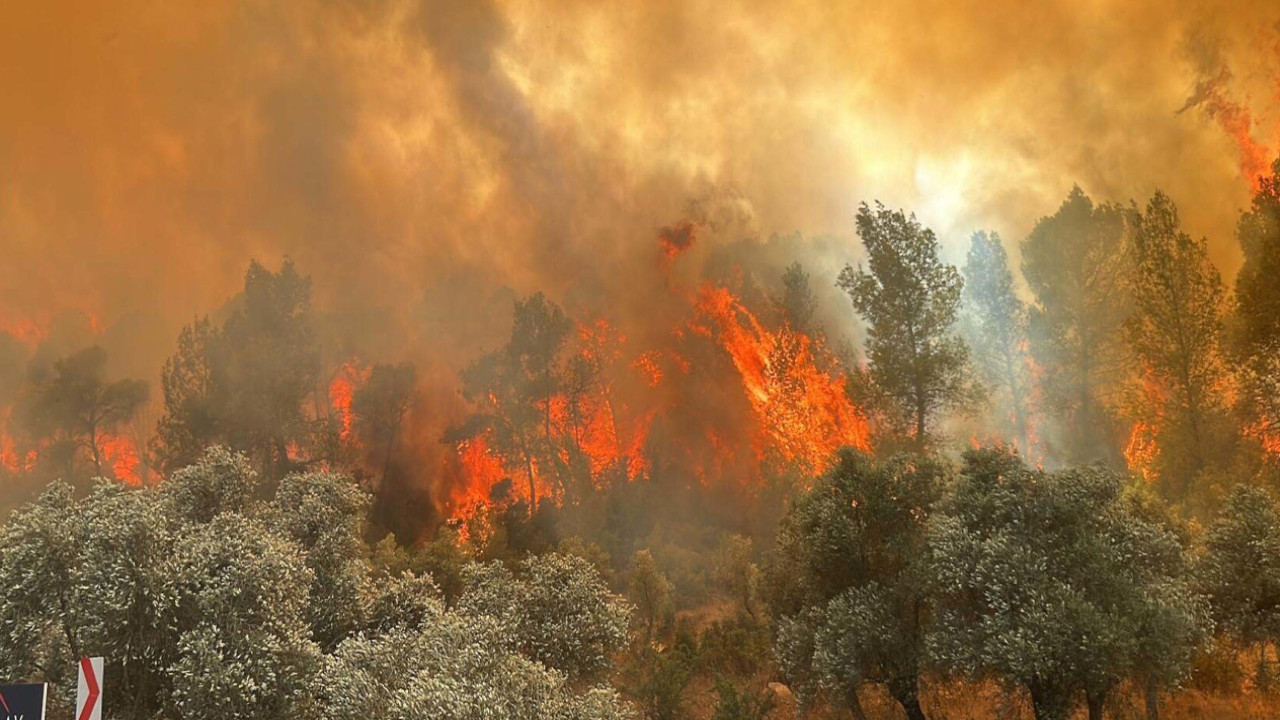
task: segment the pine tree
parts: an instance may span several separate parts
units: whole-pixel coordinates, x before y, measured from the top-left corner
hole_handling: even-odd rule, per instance
[[[1157,381],[1163,392],[1143,400],[1161,405],[1156,411],[1162,421],[1155,434],[1160,454],[1157,463],[1167,491],[1177,499],[1186,500],[1196,474],[1204,468],[1213,450],[1226,444],[1221,436],[1223,406],[1221,402],[1225,373],[1219,349],[1225,292],[1219,273],[1209,260],[1206,240],[1195,240],[1180,228],[1177,210],[1169,197],[1158,191],[1141,214],[1135,214],[1132,238],[1132,276],[1130,283],[1134,311],[1125,325],[1125,335],[1146,372],[1145,382]]]
[[[1280,284],[1275,279],[1280,276],[1280,158],[1273,166],[1271,176],[1262,178],[1250,210],[1241,217],[1237,233],[1245,259],[1235,282],[1236,308],[1233,320],[1232,347],[1241,380],[1240,410],[1251,431],[1266,441],[1274,442],[1280,434]]]
[[[1066,460],[1084,462],[1105,458],[1117,460],[1117,452],[1108,435],[1110,420],[1107,402],[1118,387],[1119,376],[1125,362],[1121,328],[1127,313],[1124,255],[1124,212],[1110,203],[1097,206],[1076,186],[1053,216],[1040,219],[1022,245],[1022,272],[1035,298],[1028,317],[1032,356],[1043,369],[1045,405],[1066,428]]]
[[[941,410],[960,404],[970,396],[968,349],[954,331],[961,300],[963,281],[957,269],[939,260],[937,237],[913,217],[877,204],[874,209],[864,204],[859,209],[856,224],[867,253],[868,268],[847,266],[841,272],[837,284],[848,293],[856,310],[868,323],[866,346],[873,380],[895,401],[917,444],[925,443],[930,423]]]

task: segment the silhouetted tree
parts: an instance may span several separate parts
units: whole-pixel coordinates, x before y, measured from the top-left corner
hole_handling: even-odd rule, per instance
[[[798,261],[788,266],[783,273],[783,293],[776,301],[778,311],[784,324],[796,331],[811,337],[818,333],[815,316],[817,311],[818,303],[811,289],[810,276]]]
[[[165,411],[158,423],[153,443],[163,469],[169,471],[196,462],[204,450],[218,438],[218,417],[214,407],[215,390],[210,366],[209,345],[216,332],[206,317],[195,320],[180,331],[176,353],[165,361],[161,374],[161,382]]]
[[[1022,271],[1035,299],[1030,309],[1029,334],[1033,356],[1043,368],[1045,407],[1067,427],[1066,459],[1077,462],[1117,457],[1109,436],[1106,400],[1117,388],[1125,351],[1120,329],[1128,313],[1124,252],[1125,212],[1111,204],[1096,206],[1079,187],[1074,187],[1056,214],[1040,219],[1022,245]]]
[[[1280,159],[1273,164],[1271,175],[1262,178],[1249,210],[1240,217],[1237,233],[1243,254],[1243,262],[1235,281],[1235,311],[1232,320],[1232,349],[1239,368],[1241,383],[1240,411],[1253,434],[1271,438],[1280,437],[1280,283],[1275,279],[1280,278]]]
[[[65,453],[67,479],[72,479],[74,458],[80,448],[87,451],[93,463],[95,476],[102,476],[102,450],[100,444],[103,434],[113,432],[131,421],[146,402],[148,393],[145,381],[126,379],[112,382],[106,379],[107,356],[104,349],[94,346],[55,361],[49,371],[36,371],[31,378],[30,393],[21,400],[16,412],[28,432],[37,437],[49,439]]]
[[[312,331],[310,306],[311,284],[287,258],[278,272],[273,273],[255,261],[246,272],[244,290],[235,300],[232,312],[220,329],[211,327],[207,319],[196,321],[181,332],[177,353],[166,362],[162,375],[166,412],[160,423],[158,452],[166,469],[179,467],[212,444],[223,444],[252,456],[267,477],[278,480],[290,466],[289,445],[305,447],[310,438],[313,421],[305,415],[306,402],[319,377],[319,350]]]
[[[942,263],[938,256],[938,243],[934,233],[901,211],[892,211],[877,203],[874,210],[865,204],[860,207],[855,224],[867,252],[868,268],[846,266],[839,275],[838,285],[848,293],[856,310],[868,323],[866,346],[873,378],[909,418],[917,445],[925,442],[929,421],[942,409],[961,403],[970,396],[968,349],[953,331],[960,305],[963,281],[956,268]]]
[[[1158,383],[1161,393],[1143,393],[1140,401],[1158,406],[1151,410],[1160,416],[1157,439],[1161,480],[1172,499],[1186,500],[1192,489],[1192,482],[1218,448],[1230,445],[1230,437],[1224,422],[1225,371],[1219,346],[1224,308],[1224,285],[1208,256],[1206,240],[1195,241],[1180,227],[1177,210],[1169,197],[1157,191],[1143,214],[1135,213],[1132,240],[1133,275],[1130,284],[1134,310],[1125,325],[1126,335],[1145,371],[1144,381]]]
[[[392,501],[391,494],[398,489],[388,485],[392,462],[404,421],[412,403],[415,379],[414,366],[408,363],[394,364],[374,364],[367,381],[355,391],[351,405],[355,431],[379,466],[378,499],[379,517],[387,516],[384,504]]]

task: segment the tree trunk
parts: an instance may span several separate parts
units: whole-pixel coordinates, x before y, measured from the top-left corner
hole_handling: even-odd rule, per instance
[[[1255,685],[1260,690],[1266,690],[1270,688],[1271,683],[1271,679],[1267,662],[1266,642],[1259,644],[1258,666],[1257,667]]]
[[[536,482],[532,460],[528,452],[524,452],[528,477],[528,481],[530,496],[530,516],[532,516],[536,510],[537,506],[537,497]]]
[[[1058,689],[1039,681],[1032,681],[1028,685],[1032,701],[1033,713],[1036,720],[1061,720],[1064,714],[1062,711],[1061,694]]]
[[[926,405],[922,402],[918,402],[916,410],[916,441],[919,447],[923,450],[925,443],[926,422],[927,414]]]
[[[93,459],[95,467],[95,477],[102,477],[100,450],[97,441],[97,437],[96,426],[90,426],[89,439]]]
[[[1148,678],[1145,684],[1144,690],[1147,720],[1159,720],[1159,686],[1154,676]]]
[[[902,707],[909,720],[927,720],[919,701],[918,684],[918,678],[912,675],[911,677],[897,678],[889,683],[890,693]]]
[[[867,720],[867,716],[861,704],[856,685],[849,688],[846,694],[846,703],[854,720]]]
[[[1103,715],[1104,697],[1089,693],[1086,699],[1089,720],[1103,720]]]

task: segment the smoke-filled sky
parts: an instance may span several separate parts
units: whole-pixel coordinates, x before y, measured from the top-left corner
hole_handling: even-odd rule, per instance
[[[238,289],[251,257],[273,266],[286,254],[314,278],[319,304],[329,308],[398,308],[404,325],[431,329],[420,344],[462,347],[489,335],[469,327],[510,306],[484,300],[499,290],[548,292],[571,308],[607,297],[641,311],[646,299],[625,293],[638,268],[653,265],[659,228],[690,216],[711,228],[703,244],[795,233],[836,239],[795,248],[821,281],[859,253],[851,222],[858,202],[876,200],[914,211],[941,233],[956,261],[971,230],[993,228],[1013,243],[1060,203],[1074,182],[1098,199],[1144,200],[1159,186],[1177,201],[1192,232],[1209,236],[1220,267],[1230,276],[1238,262],[1232,229],[1249,196],[1239,138],[1274,150],[1280,125],[1280,8],[1273,1],[1083,0],[968,2],[526,2],[398,0],[54,1],[5,3],[0,12],[0,324],[80,309],[108,325],[134,315],[155,332],[156,353],[168,351],[181,323],[216,309]]]

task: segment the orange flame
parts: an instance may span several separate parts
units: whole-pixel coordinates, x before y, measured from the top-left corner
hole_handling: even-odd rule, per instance
[[[1160,450],[1158,440],[1163,423],[1166,392],[1163,386],[1150,368],[1144,366],[1140,380],[1140,400],[1144,415],[1135,421],[1130,431],[1123,453],[1130,471],[1150,482],[1156,478]]]
[[[368,380],[371,370],[356,359],[346,361],[329,386],[329,397],[331,406],[337,414],[340,441],[347,442],[351,440],[353,420],[352,404],[357,387]]]
[[[142,484],[142,478],[139,472],[141,462],[135,442],[126,435],[109,435],[99,438],[99,450],[107,464],[111,467],[112,475],[118,480],[132,486],[138,486]]]
[[[699,312],[713,322],[713,328],[695,325],[694,330],[718,338],[721,345],[730,355],[740,375],[757,422],[757,453],[775,453],[784,460],[796,462],[811,473],[822,470],[839,447],[851,446],[864,450],[870,449],[867,417],[849,400],[843,377],[818,367],[813,340],[808,336],[785,327],[777,332],[770,332],[726,288],[704,285],[699,291],[697,305]]]

